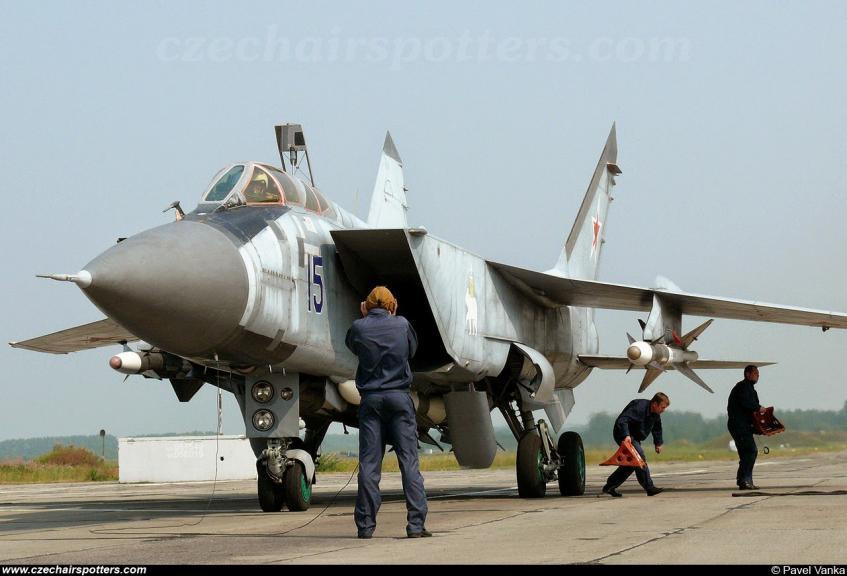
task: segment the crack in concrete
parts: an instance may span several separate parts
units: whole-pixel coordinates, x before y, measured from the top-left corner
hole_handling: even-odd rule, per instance
[[[314,553],[306,554],[299,555],[284,559],[268,562],[266,564],[274,565],[289,562],[295,562],[300,559],[305,558],[321,556],[327,554],[331,554],[336,552],[348,550],[355,549],[359,548],[359,546],[347,546],[335,549],[322,551]]]
[[[2,562],[6,563],[12,561],[17,562],[23,560],[29,560],[45,558],[49,558],[53,556],[71,554],[82,553],[95,550],[106,550],[118,547],[120,545],[117,544],[113,546],[97,547],[92,547],[69,551],[58,551],[53,553],[33,555],[31,556],[18,557],[11,559],[3,559]],[[49,564],[49,562],[36,562],[36,564]]]
[[[477,523],[469,524],[464,525],[451,531],[454,532],[458,530],[462,530],[468,528],[473,528],[486,525],[495,524],[503,521],[522,516],[528,513],[527,511],[520,511],[516,513],[508,516],[507,516]]]
[[[554,505],[549,507],[518,511],[514,514],[477,523],[463,525],[448,532],[454,532],[465,529],[494,524],[510,519],[519,517],[527,514],[547,512],[553,510],[561,510],[566,509],[570,506],[567,503],[559,506]],[[601,498],[593,499],[586,499],[587,505],[594,504],[598,504],[602,502]]]
[[[669,532],[617,551],[588,561],[587,564],[598,564],[602,561],[611,557],[618,556],[630,551],[674,535],[680,534],[688,530],[695,530],[719,519],[732,512],[753,506],[756,504],[767,501],[774,497],[773,495],[762,495],[759,499],[733,506],[716,515],[701,522]],[[822,484],[826,480],[821,480],[811,485],[815,486]]]
[[[751,502],[747,502],[731,507],[716,515],[701,522],[669,532],[665,532],[658,536],[617,551],[588,561],[587,564],[597,564],[606,559],[616,556],[622,555],[627,552],[664,539],[671,536],[683,533],[688,530],[692,530],[700,528],[705,525],[719,519],[728,514],[734,511],[749,507],[769,499],[770,497],[765,496],[758,500]]]

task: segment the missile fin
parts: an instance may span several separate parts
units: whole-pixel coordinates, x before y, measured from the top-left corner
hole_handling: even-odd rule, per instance
[[[687,377],[709,392],[713,394],[713,391],[693,370],[686,362],[678,364],[674,364],[674,368]]]
[[[646,372],[639,389],[639,393],[644,391],[658,376],[662,374],[663,370],[655,368],[651,366]]]
[[[696,328],[692,330],[683,336],[681,344],[683,350],[687,350],[688,346],[694,341],[710,326],[714,319],[710,319],[702,324]]]

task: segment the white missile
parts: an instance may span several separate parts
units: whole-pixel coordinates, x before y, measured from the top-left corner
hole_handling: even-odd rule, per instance
[[[160,369],[164,366],[164,356],[160,353],[152,352],[144,352],[140,353],[132,351],[125,351],[110,358],[109,365],[112,369],[125,374],[139,374],[146,371]]]
[[[660,342],[636,341],[631,335],[627,334],[630,343],[627,349],[627,357],[630,362],[630,369],[634,367],[644,367],[646,372],[638,392],[643,392],[658,376],[668,369],[674,369],[693,381],[709,392],[714,392],[693,370],[691,364],[698,360],[697,352],[687,349],[690,344],[697,339],[713,320],[708,320],[681,338],[674,331],[672,334],[674,342],[680,347],[672,347]],[[643,329],[645,324],[641,323]]]
[[[638,341],[630,344],[627,350],[627,357],[633,365],[638,367],[645,366],[652,363],[658,366],[663,367],[669,364],[680,364],[686,362],[696,361],[699,358],[697,352],[668,346],[664,344],[654,344],[644,341]]]
[[[127,374],[135,374],[139,373],[141,366],[141,357],[138,353],[129,351],[130,352],[123,352],[110,358],[109,363],[110,367],[119,372]]]

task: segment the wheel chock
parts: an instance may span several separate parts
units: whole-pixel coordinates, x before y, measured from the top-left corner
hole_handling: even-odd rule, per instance
[[[646,463],[632,446],[631,444],[626,443],[622,443],[617,451],[607,460],[599,465],[604,466],[626,466],[644,468],[646,467]]]

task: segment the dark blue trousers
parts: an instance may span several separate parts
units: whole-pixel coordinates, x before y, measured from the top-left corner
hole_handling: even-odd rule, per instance
[[[748,430],[740,430],[730,429],[730,434],[735,442],[739,458],[739,463],[736,482],[739,486],[743,483],[753,484],[752,477],[754,465],[758,454],[757,447],[752,432]]]
[[[358,489],[354,518],[359,534],[371,534],[376,526],[376,517],[381,504],[380,485],[382,463],[387,443],[394,447],[400,468],[407,509],[407,533],[420,532],[424,527],[428,509],[423,480],[419,468],[417,430],[414,406],[408,390],[365,394],[359,408],[359,462]]]
[[[640,485],[646,490],[654,486],[650,474],[648,465],[643,468],[627,466],[619,466],[608,478],[605,485],[610,488],[616,488],[629,478],[634,471]],[[632,440],[632,445],[641,457],[646,462],[646,458],[642,447],[639,441]]]

